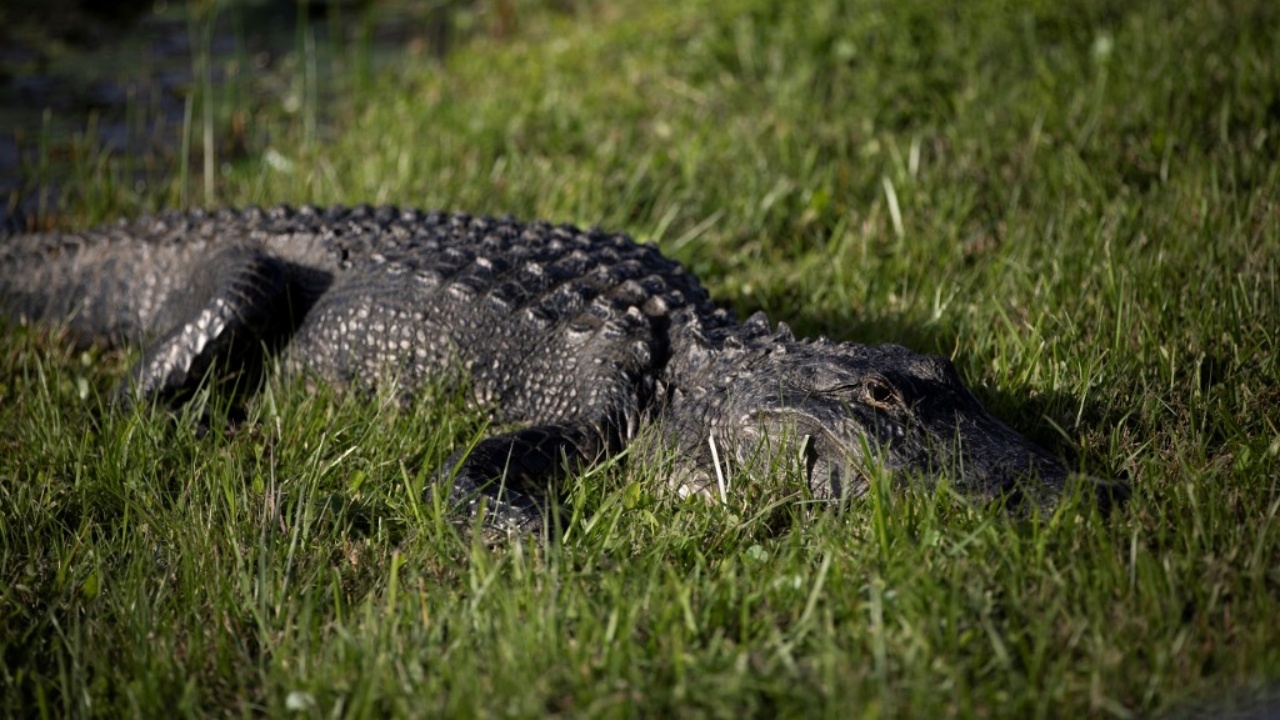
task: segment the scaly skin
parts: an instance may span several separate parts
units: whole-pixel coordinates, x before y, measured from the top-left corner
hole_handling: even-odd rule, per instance
[[[677,492],[707,494],[716,488],[713,440],[722,466],[760,473],[794,459],[816,497],[836,500],[865,493],[874,467],[912,476],[950,476],[959,490],[984,499],[1016,494],[1040,503],[1052,502],[1069,478],[1062,463],[995,419],[969,394],[948,359],[917,354],[900,347],[795,339],[783,324],[773,330],[761,313],[740,324],[713,303],[697,280],[653,247],[595,230],[381,207],[169,213],[80,233],[26,235],[0,240],[0,310],[12,320],[63,322],[78,343],[143,343],[146,351],[116,394],[122,402],[181,402],[213,368],[260,368],[262,350],[281,354],[287,372],[317,377],[338,387],[393,386],[408,397],[428,383],[465,383],[475,404],[515,431],[486,438],[466,456],[457,453],[437,474],[453,501],[477,513],[483,500],[487,525],[498,531],[531,532],[543,527],[543,511],[558,478],[623,451],[644,428],[652,428],[650,449],[677,450],[670,483]]]

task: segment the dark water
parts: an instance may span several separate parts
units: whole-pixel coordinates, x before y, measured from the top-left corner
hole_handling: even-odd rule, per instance
[[[190,175],[196,185],[201,173],[202,97],[213,95],[217,162],[232,160],[254,150],[254,138],[246,135],[244,116],[259,112],[272,113],[286,120],[323,125],[326,99],[408,54],[442,58],[456,35],[456,19],[470,4],[463,2],[416,3],[332,1],[301,3],[291,0],[154,4],[118,0],[119,12],[106,13],[107,2],[76,4],[75,0],[50,0],[53,9],[43,10],[31,0],[18,0],[16,18],[0,9],[0,226],[41,225],[56,213],[59,191],[74,169],[100,160],[104,152],[127,163],[126,180],[141,195],[150,184],[173,176],[180,168],[185,124],[190,128]]]

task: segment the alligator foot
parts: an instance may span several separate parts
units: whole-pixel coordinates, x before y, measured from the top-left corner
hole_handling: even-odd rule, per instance
[[[555,531],[547,523],[554,518],[546,512],[554,501],[558,481],[567,474],[592,462],[598,454],[597,444],[590,439],[596,435],[587,423],[538,426],[484,439],[467,453],[463,451],[453,454],[437,474],[438,487],[449,486],[449,504],[467,509],[467,515],[473,519],[481,515],[486,534],[511,535],[544,535]]]

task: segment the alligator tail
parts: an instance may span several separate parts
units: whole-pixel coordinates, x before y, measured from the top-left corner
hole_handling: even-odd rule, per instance
[[[12,234],[0,231],[0,319],[21,323],[64,324],[72,341],[79,345],[95,344],[109,346],[137,342],[161,331],[172,320],[171,301],[199,275],[198,248],[190,244],[140,237],[128,226],[121,225],[83,233]]]

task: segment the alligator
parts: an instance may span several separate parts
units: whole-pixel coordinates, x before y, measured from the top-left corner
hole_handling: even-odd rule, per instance
[[[34,233],[0,239],[0,319],[61,324],[75,344],[142,345],[141,356],[115,390],[119,404],[180,405],[208,378],[242,378],[265,365],[341,389],[387,389],[409,399],[431,387],[458,388],[491,418],[498,432],[449,457],[430,484],[483,526],[501,533],[544,532],[562,479],[629,449],[629,462],[669,462],[668,485],[675,493],[723,498],[742,487],[741,479],[792,467],[813,499],[839,503],[865,494],[878,477],[948,480],[959,494],[981,500],[1051,505],[1075,476],[1055,457],[993,417],[966,388],[951,361],[895,346],[796,338],[787,326],[756,312],[743,323],[715,304],[696,278],[653,246],[597,229],[387,207],[282,208],[169,212],[76,233]]]

